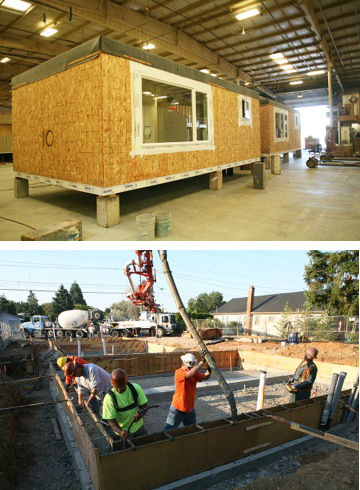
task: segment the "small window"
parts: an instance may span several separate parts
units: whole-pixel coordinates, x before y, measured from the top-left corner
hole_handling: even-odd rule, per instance
[[[275,140],[286,139],[288,139],[288,112],[284,110],[279,109],[275,109]]]
[[[239,110],[238,124],[239,126],[246,125],[252,125],[252,115],[251,98],[242,96],[239,96],[239,107],[238,112]]]
[[[300,119],[299,114],[295,113],[295,123],[294,125],[295,129],[299,129],[300,127]]]

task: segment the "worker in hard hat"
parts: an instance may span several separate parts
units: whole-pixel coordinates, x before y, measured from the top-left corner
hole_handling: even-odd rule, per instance
[[[191,352],[181,356],[182,365],[179,369],[175,371],[175,391],[163,431],[165,432],[176,428],[182,423],[186,426],[196,425],[195,399],[196,395],[196,388],[197,382],[201,382],[210,378],[212,370],[208,367],[204,375],[198,371],[205,365],[202,361],[198,363],[196,358]]]
[[[313,361],[317,357],[318,351],[316,348],[312,347],[306,350],[302,361],[296,370],[295,375],[288,381],[287,388],[290,393],[289,403],[310,398],[312,387],[315,381],[317,374],[317,367]]]
[[[111,387],[106,394],[103,402],[102,415],[102,419],[107,421],[110,427],[115,433],[120,435],[124,439],[137,437],[148,434],[143,423],[143,418],[146,413],[147,405],[147,398],[139,384],[129,382],[126,372],[121,369],[115,369],[111,374]]]
[[[71,362],[75,363],[79,365],[88,364],[88,362],[81,358],[76,356],[68,356],[66,357],[61,357],[57,359],[57,364],[60,368],[64,370],[64,366],[68,363]],[[75,380],[74,376],[70,376],[66,375],[65,380],[66,388],[69,389],[72,384],[76,384],[76,380]]]
[[[90,406],[95,413],[100,413],[100,403],[105,395],[106,391],[111,387],[110,374],[102,368],[93,363],[80,364],[70,362],[64,365],[65,374],[68,376],[75,376],[77,383],[78,403],[79,407]],[[87,401],[85,401],[85,395],[88,391],[89,395]]]

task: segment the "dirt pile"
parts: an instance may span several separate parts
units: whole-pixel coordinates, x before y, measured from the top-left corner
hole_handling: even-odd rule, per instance
[[[351,366],[359,366],[359,344],[348,344],[341,342],[319,342],[305,343],[294,345],[281,346],[280,342],[264,342],[260,344],[230,340],[211,345],[207,345],[210,351],[239,349],[241,351],[254,351],[262,353],[301,359],[305,351],[309,347],[315,347],[319,350],[318,361],[336,364],[343,364]],[[181,350],[197,349],[196,342],[192,339],[177,337],[156,339],[149,337],[147,341],[161,345],[171,346]]]
[[[316,457],[312,456],[314,462],[307,464],[303,464],[297,472],[286,476],[286,478],[262,478],[249,485],[238,487],[232,487],[232,490],[259,490],[288,490],[289,488],[293,490],[302,490],[305,488],[313,488],[317,490],[336,490],[359,489],[359,470],[358,453],[347,449],[340,449],[329,455],[323,454]],[[305,457],[300,464],[306,461]]]

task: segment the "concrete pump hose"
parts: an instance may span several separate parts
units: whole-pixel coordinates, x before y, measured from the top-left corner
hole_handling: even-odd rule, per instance
[[[214,375],[217,380],[224,395],[228,400],[230,406],[233,423],[237,422],[237,410],[234,396],[222,374],[208,350],[195,327],[191,321],[182,302],[180,295],[178,291],[168,264],[167,257],[167,251],[161,250],[159,252],[159,256],[162,263],[164,273],[168,282],[172,294],[177,307],[184,322],[187,328],[191,333],[200,351],[204,356],[208,364],[214,373]]]

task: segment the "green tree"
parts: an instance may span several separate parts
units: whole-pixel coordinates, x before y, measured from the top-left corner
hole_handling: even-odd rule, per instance
[[[55,315],[59,315],[60,313],[64,311],[73,309],[74,305],[73,306],[73,301],[70,294],[66,288],[62,285],[61,285],[53,298],[52,305],[52,310]]]
[[[71,286],[70,289],[70,293],[73,303],[77,305],[84,305],[86,306],[87,304],[83,296],[82,290],[76,281],[74,281]]]
[[[332,315],[345,315],[349,316],[358,315],[359,305],[359,250],[348,250],[333,252],[322,252],[317,250],[313,250],[308,252],[310,260],[309,264],[305,266],[304,278],[309,290],[305,292],[307,303],[312,309],[323,310]]]
[[[3,293],[1,296],[0,294],[0,312],[7,312],[7,308],[8,308],[9,301],[5,296]]]
[[[38,300],[34,292],[30,290],[27,299],[26,303],[27,303],[28,310],[31,315],[37,314],[37,312],[39,305],[39,304]]]
[[[225,302],[223,299],[223,294],[214,290],[213,292],[209,293],[203,293],[199,294],[196,298],[191,298],[188,302],[188,306],[187,310],[191,317],[196,318],[194,317],[200,318],[209,317],[210,313],[216,311],[216,309],[223,305]]]
[[[138,307],[134,305],[128,301],[124,300],[119,302],[112,304],[110,308],[110,312],[115,321],[132,320],[137,320],[139,317],[139,313],[140,311]]]
[[[293,327],[292,322],[292,309],[289,304],[288,302],[287,302],[284,307],[281,315],[275,326],[275,327],[278,331],[281,337],[281,338],[285,339],[287,336],[289,332],[291,332]]]
[[[53,305],[50,301],[50,303],[43,303],[41,306],[43,310],[44,313],[43,314],[47,316],[51,321],[55,321],[56,320],[56,316],[53,311]]]

